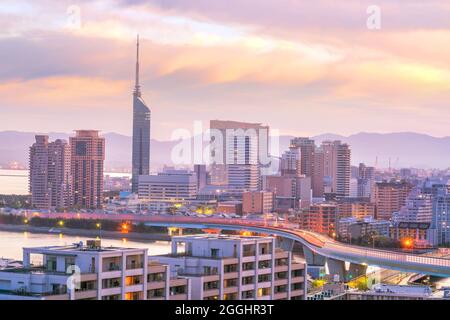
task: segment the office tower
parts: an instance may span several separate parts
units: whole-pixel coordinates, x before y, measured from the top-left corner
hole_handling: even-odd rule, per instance
[[[308,208],[311,203],[311,178],[303,175],[298,177],[282,176],[263,176],[263,189],[274,193],[275,199],[275,209],[280,212],[287,212],[291,209],[297,209]]]
[[[301,174],[301,149],[299,148],[294,147],[290,147],[288,151],[284,152],[280,160],[280,171],[282,176],[290,176],[294,177],[302,175]]]
[[[195,173],[185,170],[166,169],[162,172],[161,172],[156,175],[141,175],[139,178],[138,192],[139,198],[148,205],[149,209],[157,211],[164,211],[176,204],[182,204],[187,201],[196,199],[197,193],[197,177]]]
[[[324,153],[322,148],[319,147],[315,149],[314,160],[314,172],[311,183],[312,185],[312,189],[313,197],[323,197],[324,193]]]
[[[103,179],[103,171],[105,155],[105,139],[99,136],[98,131],[94,130],[76,130],[76,137],[70,137],[71,157],[71,171],[73,182],[72,195],[73,205],[77,207],[93,209],[102,207]]]
[[[141,95],[139,79],[139,36],[137,42],[136,71],[135,88],[133,94],[133,125],[132,148],[132,192],[137,192],[139,175],[148,175],[150,171],[150,128],[151,114],[150,110],[145,103]]]
[[[211,184],[218,185],[227,186],[229,191],[239,195],[246,191],[255,191],[260,189],[260,182],[261,168],[267,165],[268,155],[268,135],[269,127],[259,124],[230,121],[210,120],[210,128],[212,132],[211,139]]]
[[[272,192],[264,191],[249,191],[243,193],[242,206],[242,210],[244,214],[263,214],[272,212],[274,208],[274,195]]]
[[[351,152],[349,146],[346,144],[342,144],[341,141],[324,141],[321,146],[324,154],[324,169],[325,193],[329,193],[344,197],[348,197],[350,193],[350,174],[351,176],[350,168]]]
[[[404,181],[390,181],[392,182],[383,181],[375,183],[374,201],[376,205],[376,219],[390,220],[394,212],[398,212],[401,208],[406,203],[406,199],[413,187],[408,183]]]
[[[70,146],[63,140],[58,140],[49,143],[48,136],[42,135],[35,136],[36,142],[30,147],[29,164],[30,171],[29,176],[29,185],[31,196],[31,203],[34,208],[42,209],[59,208],[65,208],[71,205],[70,197],[71,185],[70,162]]]
[[[187,277],[191,282],[193,300],[276,300],[280,299],[297,300],[304,300],[306,293],[306,269],[305,264],[294,260],[291,252],[276,248],[275,237],[244,237],[228,235],[193,235],[172,237],[172,252],[167,255],[153,257],[161,263],[169,265],[172,275]],[[185,251],[181,256],[177,250],[180,244],[184,244]]]
[[[23,265],[5,270],[0,270],[0,283],[2,283],[2,298],[18,300],[22,299],[33,300],[189,300],[191,291],[189,279],[175,276],[171,276],[169,266],[159,263],[148,256],[148,249],[112,247],[113,246],[102,247],[100,240],[88,240],[86,244],[82,242],[71,245],[37,247],[33,248],[23,248]],[[68,271],[70,266],[79,268],[79,289],[72,290],[66,286],[71,281],[72,273]],[[32,264],[34,258],[39,258],[45,265],[37,272]]]
[[[305,210],[300,213],[300,228],[320,233],[327,234],[332,236],[335,231],[336,224],[338,217],[338,207],[336,203],[327,203],[323,202],[325,203],[314,204],[310,206],[309,210]]]
[[[197,181],[197,189],[198,191],[203,189],[208,183],[208,173],[206,167],[206,165],[194,165],[194,171],[196,175]]]

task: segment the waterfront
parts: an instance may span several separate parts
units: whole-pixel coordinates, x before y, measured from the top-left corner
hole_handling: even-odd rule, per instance
[[[73,236],[58,234],[44,234],[25,232],[14,232],[0,231],[0,258],[8,258],[22,260],[22,248],[25,247],[51,246],[60,245],[70,245],[81,241],[86,242],[86,240],[93,238],[81,236]],[[170,252],[171,248],[170,242],[164,241],[131,241],[125,237],[121,239],[102,239],[102,246],[113,246],[137,248],[149,248],[149,255],[155,255],[166,254]]]
[[[0,194],[5,194],[10,195],[8,194],[24,195],[28,194],[28,170],[16,170],[0,169]],[[104,176],[108,175],[111,177],[131,177],[131,174],[127,173],[105,173]]]

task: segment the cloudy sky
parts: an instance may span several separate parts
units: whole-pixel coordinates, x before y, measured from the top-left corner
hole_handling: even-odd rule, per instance
[[[0,8],[0,130],[13,130],[46,132],[57,131],[69,132],[81,128],[131,134],[131,95],[134,79],[135,37],[138,32],[141,38],[142,89],[144,98],[152,110],[152,136],[158,139],[170,139],[171,133],[178,128],[192,129],[193,121],[200,120],[207,124],[210,119],[239,120],[265,123],[285,134],[312,135],[328,132],[347,135],[359,132],[388,132],[413,131],[438,136],[450,136],[450,2],[433,0],[350,0],[342,1],[320,0],[97,0],[38,0],[1,0]],[[374,17],[369,5],[377,5],[381,11],[380,29],[368,29],[367,20]]]

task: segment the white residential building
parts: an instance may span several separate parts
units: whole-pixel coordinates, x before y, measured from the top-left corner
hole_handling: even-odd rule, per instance
[[[0,271],[0,300],[36,300],[159,300],[170,299],[185,300],[190,298],[189,282],[188,278],[171,278],[169,267],[153,261],[149,261],[147,254],[147,249],[121,248],[115,247],[102,247],[99,240],[90,240],[86,246],[82,243],[66,246],[57,246],[30,248],[23,248],[23,266],[6,267]]]
[[[199,300],[267,300],[290,299],[305,299],[305,263],[294,261],[291,253],[275,247],[275,237],[246,237],[226,235],[193,235],[172,237],[172,250],[171,254],[156,257],[159,262],[170,266],[170,270],[180,276],[188,277],[191,281],[192,293],[192,299]],[[186,252],[180,253],[176,252],[178,243],[184,243]]]

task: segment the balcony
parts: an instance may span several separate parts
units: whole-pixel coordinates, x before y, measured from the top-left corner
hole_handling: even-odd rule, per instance
[[[224,273],[223,278],[225,280],[238,278],[238,272],[232,272],[228,273]]]
[[[85,299],[97,298],[97,290],[95,289],[91,290],[77,291],[75,293],[75,298],[76,300]]]
[[[298,290],[292,290],[291,293],[291,297],[299,296],[303,296],[304,294],[304,290],[300,289],[296,289]]]
[[[218,288],[216,289],[208,289],[203,291],[203,296],[206,297],[215,296],[219,295],[219,290]]]
[[[156,281],[154,282],[148,282],[147,286],[148,290],[159,289],[164,289],[165,287],[166,282],[164,281]]]
[[[301,283],[305,281],[305,278],[302,276],[298,276],[296,277],[292,277],[291,279],[291,283]]]
[[[287,299],[288,295],[287,292],[283,292],[279,293],[275,293],[274,296],[273,300],[276,300]]]
[[[238,292],[238,288],[237,286],[233,286],[231,287],[227,287],[223,289],[223,293],[226,294],[236,293]]]

